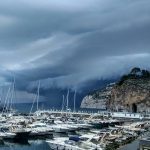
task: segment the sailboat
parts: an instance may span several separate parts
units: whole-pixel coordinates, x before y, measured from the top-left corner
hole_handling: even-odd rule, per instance
[[[2,114],[4,114],[4,113],[9,116],[11,116],[16,112],[14,108],[13,110],[13,104],[14,102],[13,101],[15,94],[14,95],[15,91],[15,77],[13,77],[13,82],[9,85],[6,95],[4,99],[5,99],[4,104],[2,111]]]
[[[74,108],[73,110],[75,113],[76,109],[76,91],[75,89],[74,98]]]
[[[37,93],[34,98],[30,111],[29,115],[30,114],[31,116],[31,112],[32,113],[35,102],[36,100],[36,110],[35,114],[39,115],[38,114],[39,108],[39,102],[40,88],[40,79],[38,82]]]
[[[72,110],[68,107],[69,103],[69,98],[70,90],[68,88],[67,96],[67,100],[66,111],[69,112]]]
[[[73,98],[73,110],[75,113],[76,109],[76,90],[75,90]],[[68,107],[69,103],[69,93],[70,95],[69,91],[70,92],[68,88],[67,96],[66,100],[67,99],[66,111],[69,112],[72,110]]]

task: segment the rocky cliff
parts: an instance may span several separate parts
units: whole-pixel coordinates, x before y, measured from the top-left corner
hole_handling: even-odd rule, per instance
[[[84,108],[94,108],[107,109],[116,111],[120,111],[125,110],[135,112],[150,112],[150,72],[146,70],[142,70],[139,68],[133,68],[129,74],[122,76],[122,78],[115,84],[113,86],[107,87],[103,90],[98,91],[92,94],[85,97],[82,102],[81,107]]]
[[[109,108],[113,110],[126,110],[134,112],[139,112],[150,111],[150,72],[146,70],[142,70],[139,68],[135,68],[131,70],[131,71],[128,75],[124,75],[116,85],[112,88],[111,93],[111,97],[109,101]]]
[[[100,90],[96,91],[91,94],[90,94],[83,98],[81,105],[81,108],[92,108],[103,109],[107,109],[107,107],[108,99],[109,99],[111,94],[111,90],[113,86],[113,84],[110,84],[108,85],[104,88]]]

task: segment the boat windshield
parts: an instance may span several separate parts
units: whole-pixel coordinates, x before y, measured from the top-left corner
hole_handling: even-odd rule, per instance
[[[66,144],[73,145],[75,145],[75,142],[71,140],[67,140],[63,142]]]

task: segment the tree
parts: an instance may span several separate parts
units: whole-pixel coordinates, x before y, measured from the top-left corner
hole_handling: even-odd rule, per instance
[[[142,71],[141,70],[141,69],[137,67],[136,67],[132,69],[130,73],[131,74],[137,75],[136,74]]]
[[[146,78],[150,78],[150,72],[146,70],[142,70],[142,77]]]

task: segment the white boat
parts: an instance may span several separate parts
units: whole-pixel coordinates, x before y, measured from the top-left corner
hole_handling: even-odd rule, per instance
[[[123,129],[125,129],[133,131],[138,131],[143,132],[146,130],[142,128],[142,124],[144,127],[144,123],[142,122],[137,122],[135,123],[130,124],[119,126],[120,125],[115,125],[115,127]]]
[[[30,134],[30,136],[41,136],[48,135],[52,134],[54,130],[51,128],[51,126],[45,124],[45,123],[36,122],[34,123],[33,123],[29,125],[28,126],[27,130],[30,131],[31,131]]]
[[[59,126],[63,127],[68,128],[68,131],[77,131],[79,129],[78,126],[77,127],[74,123],[73,125],[72,122],[67,122],[65,123],[59,120],[55,120],[54,123]]]
[[[89,150],[93,150],[96,148],[92,148],[88,146],[86,146],[82,147],[81,143],[78,143],[74,141],[70,140],[67,139],[69,138],[55,138],[54,140],[50,140],[46,141],[49,145],[51,149],[57,150],[55,149],[60,150],[86,150],[84,149]]]
[[[16,134],[15,139],[21,140],[22,139],[28,139],[30,132],[31,131],[29,131],[24,128],[20,129],[15,129],[11,131],[11,132]]]
[[[93,125],[89,124],[84,121],[80,121],[75,125],[79,127],[79,129],[85,129],[85,130],[89,129],[93,127]]]
[[[80,128],[78,126],[74,125],[72,125],[68,124],[67,127],[68,127],[70,131],[76,131]]]
[[[101,146],[97,143],[98,144],[93,143],[92,141],[93,141],[97,142],[101,137],[96,134],[94,134],[90,133],[92,134],[87,134],[80,136],[80,137],[82,141],[81,143],[82,147],[87,146],[91,147],[92,150],[92,148],[98,150],[102,150]]]
[[[0,138],[5,139],[12,139],[17,135],[15,133],[7,132],[0,132]]]
[[[60,133],[67,133],[69,130],[70,129],[62,125],[52,125],[51,128],[55,131],[53,132]]]

